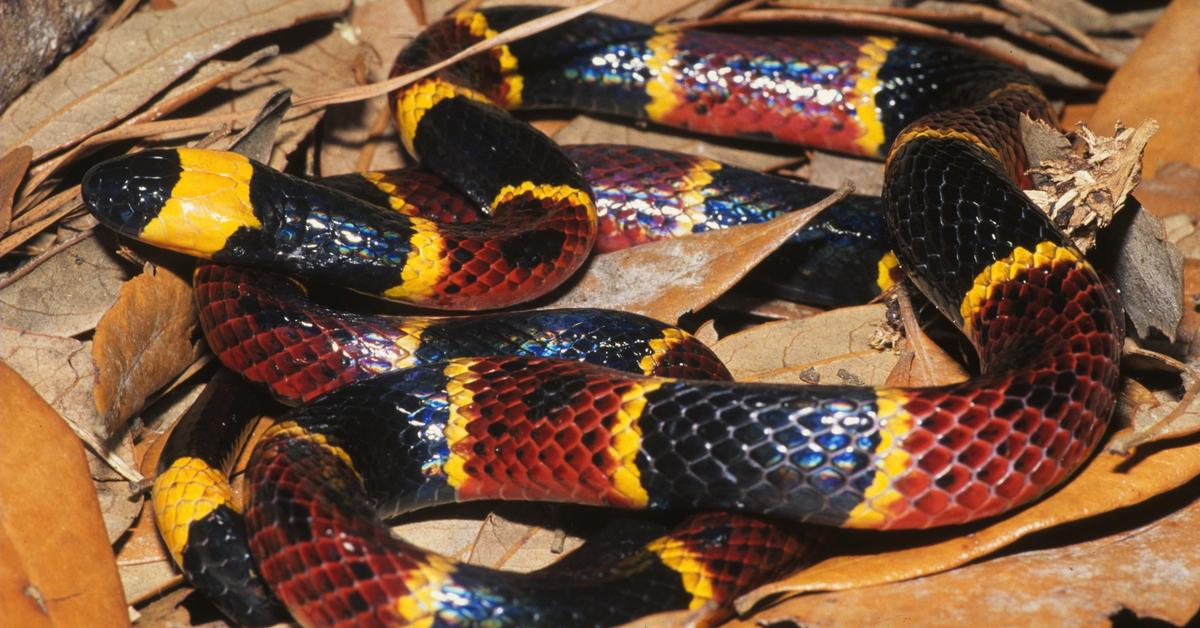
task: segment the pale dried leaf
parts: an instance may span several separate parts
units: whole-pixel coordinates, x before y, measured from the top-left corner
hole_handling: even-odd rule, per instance
[[[1107,450],[1115,453],[1128,454],[1136,448],[1149,443],[1178,438],[1185,437],[1200,431],[1200,403],[1197,398],[1200,397],[1200,372],[1192,368],[1187,368],[1181,375],[1186,391],[1182,398],[1176,404],[1167,404],[1159,403],[1140,408],[1135,414],[1133,424],[1128,428],[1113,435],[1107,446]]]
[[[67,146],[100,129],[106,128],[134,111],[201,62],[247,38],[306,21],[336,15],[347,7],[350,0],[266,0],[250,3],[240,0],[216,0],[188,3],[169,11],[140,11],[115,28],[97,35],[93,43],[82,53],[64,60],[53,72],[13,103],[0,119],[0,147],[29,143],[38,157]]]
[[[1074,241],[1077,247],[1086,252],[1092,248],[1098,231],[1108,225],[1141,179],[1141,159],[1147,143],[1157,130],[1157,124],[1151,121],[1135,129],[1127,129],[1118,125],[1114,137],[1096,136],[1086,125],[1079,125],[1074,133],[1079,145],[1076,151],[1071,151],[1067,139],[1041,121],[1034,121],[1022,115],[1021,128],[1024,141],[1030,153],[1030,164],[1037,164],[1029,171],[1038,194],[1029,195]]]
[[[811,207],[791,213],[768,222],[662,240],[624,250],[594,256],[582,277],[553,300],[544,307],[597,307],[635,312],[671,323],[687,312],[696,311],[722,294],[815,215],[844,196],[849,190],[843,189]]]
[[[369,100],[330,107],[321,129],[322,139],[319,156],[320,172],[326,176],[356,171],[393,169],[403,167],[409,163],[390,123],[390,113],[386,97],[377,97]],[[353,66],[355,79],[367,83],[385,78],[400,50],[420,28],[417,17],[407,2],[389,1],[354,3],[348,21],[357,45]]]
[[[520,521],[476,507],[460,507],[458,513],[427,520],[403,524],[392,528],[398,536],[423,548],[473,564],[522,572],[538,569],[559,560],[564,552],[574,550],[584,541],[576,536],[561,537],[554,529],[525,523],[531,519],[546,521],[547,517],[529,517],[530,513],[540,510],[545,514],[544,507],[513,504],[504,504],[499,509],[510,513],[524,511]]]
[[[886,315],[886,307],[880,303],[839,309],[803,318],[770,322],[725,337],[711,347],[738,381],[808,384],[871,385],[882,384],[899,359],[895,352],[878,350],[872,344]]]
[[[103,244],[92,238],[88,238],[51,258],[17,281],[0,289],[0,318],[6,326],[28,332],[65,337],[74,336],[94,328],[101,316],[112,304],[127,275],[118,258]]]

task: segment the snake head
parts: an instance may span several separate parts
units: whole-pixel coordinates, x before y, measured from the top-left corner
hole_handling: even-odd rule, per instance
[[[157,246],[204,258],[223,249],[229,237],[240,228],[257,229],[262,225],[254,213],[250,198],[251,179],[255,169],[250,159],[236,153],[195,149],[148,150],[115,158],[97,165],[85,174],[81,187],[83,201],[101,223],[120,233]]]

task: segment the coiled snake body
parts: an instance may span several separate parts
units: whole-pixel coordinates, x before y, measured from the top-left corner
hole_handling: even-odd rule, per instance
[[[707,132],[774,139],[887,158],[884,204],[896,257],[934,304],[963,329],[978,349],[983,374],[961,384],[918,389],[760,385],[652,375],[661,363],[691,377],[712,365],[708,353],[683,334],[638,321],[648,341],[614,364],[638,373],[546,358],[554,338],[516,356],[484,357],[451,351],[411,368],[349,384],[279,417],[259,442],[249,467],[244,531],[213,454],[169,449],[155,489],[156,512],[167,543],[197,584],[241,622],[279,618],[257,575],[304,624],[612,624],[670,608],[713,606],[717,618],[737,594],[796,565],[805,534],[778,520],[867,528],[920,528],[993,516],[1031,501],[1068,477],[1097,445],[1111,413],[1122,329],[1120,307],[1090,265],[1019,190],[1026,159],[1016,131],[1019,114],[1050,118],[1038,89],[1016,70],[951,47],[879,37],[753,37],[700,31],[672,32],[592,14],[538,36],[495,49],[395,94],[402,141],[418,158],[493,215],[492,220],[450,225],[384,211],[333,190],[300,182],[233,155],[184,150],[142,153],[100,165],[83,182],[86,201],[108,226],[153,243],[222,261],[268,266],[423,305],[484,309],[510,305],[551,289],[582,264],[597,231],[593,196],[574,164],[548,140],[495,106],[572,106]],[[549,500],[632,508],[734,511],[693,517],[670,534],[597,558],[595,551],[534,574],[514,575],[452,562],[396,540],[380,524],[380,513],[449,501],[492,498]],[[261,309],[206,322],[210,340],[225,321],[243,351],[291,355],[306,365],[290,375],[295,397],[339,379],[353,356],[328,360],[317,310],[297,329],[271,325]],[[460,14],[433,25],[402,53],[397,72],[420,67],[545,10],[501,9]],[[433,323],[412,323],[393,345],[416,355]],[[209,294],[244,307],[265,302],[234,290]],[[201,267],[202,285],[213,286],[213,269]]]

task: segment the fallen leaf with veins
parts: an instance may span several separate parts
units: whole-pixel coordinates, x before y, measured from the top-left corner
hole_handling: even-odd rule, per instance
[[[730,370],[736,380],[743,381],[803,384],[869,385],[882,384],[900,358],[892,352],[879,350],[871,344],[886,315],[886,306],[877,303],[824,312],[803,318],[768,322],[720,339],[711,347]]]
[[[128,621],[123,595],[81,444],[62,419],[18,373],[0,361],[0,434],[0,515],[0,604],[6,625],[122,625]]]
[[[142,273],[127,283],[121,290],[116,303],[108,310],[97,326],[93,342],[92,352],[98,371],[94,392],[96,407],[110,429],[125,421],[141,408],[150,394],[168,384],[199,356],[199,345],[192,341],[192,332],[197,320],[190,282],[166,269],[147,264]]]

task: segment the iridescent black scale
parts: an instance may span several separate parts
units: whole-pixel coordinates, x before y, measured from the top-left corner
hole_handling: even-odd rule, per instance
[[[518,60],[523,82],[522,107],[565,107],[598,113],[645,118],[644,106],[651,100],[645,90],[646,81],[652,74],[646,63],[652,52],[646,40],[656,33],[652,26],[594,14],[586,14],[567,23],[510,44],[509,49]],[[544,7],[497,7],[485,10],[489,25],[498,31],[546,14],[551,10]]]
[[[92,171],[81,183],[81,191],[101,220],[111,224],[128,225],[130,233],[138,233],[158,215],[158,211],[169,198],[181,175],[181,167],[178,155],[172,151],[155,152],[152,158],[110,160],[106,169]]]
[[[529,125],[496,107],[463,98],[452,98],[438,103],[426,112],[413,140],[413,147],[425,166],[449,179],[481,208],[490,209],[502,189],[528,182],[587,190],[587,184],[574,163],[545,135],[531,130]],[[461,168],[462,164],[483,164],[490,164],[487,169]],[[522,207],[508,207],[507,211],[520,211]],[[464,137],[475,138],[470,142],[460,141]],[[540,206],[533,209],[539,214],[544,211]],[[495,154],[502,149],[503,155]]]
[[[977,145],[950,139],[919,138],[898,147],[888,164],[888,182],[884,190],[884,200],[893,210],[887,214],[900,260],[910,270],[909,275],[948,318],[961,323],[960,298],[971,288],[978,273],[996,260],[1008,257],[1016,246],[1030,248],[1042,241],[1065,245],[1065,238],[1051,226],[987,151]]]
[[[885,156],[889,145],[906,126],[928,113],[983,102],[994,90],[1013,85],[1034,85],[1027,74],[1012,66],[972,51],[924,42],[899,40],[878,71],[879,90],[875,98],[888,140],[882,148],[879,157]],[[1005,110],[997,108],[999,119],[1014,118],[1020,114],[1020,109]]]
[[[420,363],[427,364],[458,357],[493,354],[577,360],[633,373],[642,372],[641,362],[652,354],[651,341],[661,339],[668,326],[649,318],[622,312],[587,309],[562,309],[499,314],[482,317],[440,319],[422,331],[420,346],[413,353]],[[705,360],[703,364],[691,362],[689,354],[668,355],[656,372],[665,375],[728,379],[728,372],[717,362]]]
[[[450,455],[490,457],[494,452],[450,452],[445,435],[450,419],[447,366],[433,364],[350,385],[288,413],[280,419],[298,425],[306,435],[320,435],[321,448],[307,438],[283,443],[292,464],[324,466],[323,476],[336,486],[316,488],[320,498],[367,525],[377,517],[462,499],[440,473]],[[646,533],[614,547],[602,535],[565,563],[523,575],[470,565],[456,564],[441,587],[461,594],[442,597],[430,611],[436,625],[483,624],[501,626],[550,625],[615,625],[666,608],[686,608],[694,599],[680,584],[681,572],[695,567],[668,566],[646,541],[652,536]],[[702,575],[721,596],[725,587],[781,569],[804,558],[793,534],[770,531],[784,529],[743,517],[723,514],[688,518],[668,537],[685,544],[694,560],[705,560]],[[282,504],[301,505],[313,497],[291,498],[292,485],[279,482],[261,486],[252,498],[251,518],[282,507],[271,519],[304,521],[307,509],[290,516]],[[572,382],[579,373],[590,380],[616,373],[589,367],[564,379],[547,381],[547,387],[564,389],[566,398],[574,397]],[[282,534],[290,544],[314,542],[300,526],[272,526],[272,533]],[[380,538],[381,542],[420,562],[424,553],[396,539]],[[332,446],[354,461],[353,475],[339,458],[329,455]],[[773,540],[754,534],[756,526]]]
[[[647,404],[639,420],[643,446],[636,459],[642,482],[649,495],[651,508],[728,509],[770,514],[791,519],[839,525],[862,499],[876,472],[872,460],[880,441],[874,390],[864,388],[838,387],[791,388],[768,385],[741,385],[736,391],[727,385],[689,382],[668,383],[646,395]]]

